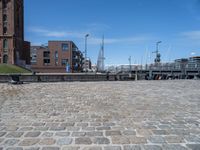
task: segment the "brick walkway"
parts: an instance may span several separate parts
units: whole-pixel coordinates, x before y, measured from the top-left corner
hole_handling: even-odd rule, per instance
[[[137,82],[94,82],[54,83],[38,83],[18,85],[0,84],[0,150],[95,150],[166,150],[183,150],[187,149],[200,150],[200,81],[139,81]]]

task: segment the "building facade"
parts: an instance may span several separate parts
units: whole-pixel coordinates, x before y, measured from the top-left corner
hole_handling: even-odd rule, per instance
[[[22,0],[0,0],[0,63],[16,64],[20,65],[21,64],[29,64],[30,62],[30,43],[24,41],[24,1]]]
[[[80,50],[78,50],[77,46],[71,41],[49,41],[48,44],[48,46],[32,46],[31,49],[31,58],[32,56],[31,63],[31,67],[34,72],[47,73],[67,73],[67,72],[71,73],[82,72],[83,56],[83,55]]]

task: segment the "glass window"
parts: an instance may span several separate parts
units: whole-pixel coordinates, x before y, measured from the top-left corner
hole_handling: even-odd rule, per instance
[[[43,56],[44,57],[45,57],[49,58],[50,56],[50,52],[48,51],[44,51]]]
[[[7,34],[7,27],[4,27],[3,30],[3,34]]]
[[[4,14],[3,16],[3,20],[4,22],[7,21],[7,15]]]
[[[50,63],[50,59],[44,59],[43,61],[44,65],[49,65]]]
[[[68,59],[62,59],[62,66],[66,66],[68,63]]]
[[[8,41],[9,40],[5,39],[3,41],[3,49],[8,49]]]
[[[58,59],[58,51],[55,51],[55,59]]]
[[[69,45],[67,44],[62,44],[62,51],[67,51],[69,49]]]

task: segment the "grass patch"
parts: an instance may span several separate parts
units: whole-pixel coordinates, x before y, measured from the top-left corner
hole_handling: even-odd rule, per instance
[[[30,71],[20,67],[14,65],[6,64],[0,64],[0,72],[1,74],[14,73],[30,73]]]

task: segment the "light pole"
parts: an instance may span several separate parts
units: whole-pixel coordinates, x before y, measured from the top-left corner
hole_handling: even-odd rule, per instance
[[[87,58],[87,39],[89,36],[89,34],[86,34],[85,37],[85,61]]]
[[[156,44],[156,51],[153,53],[156,53],[156,59],[153,61],[156,63],[160,63],[161,60],[160,59],[161,56],[159,52],[159,44],[163,42],[162,41],[158,41]]]

